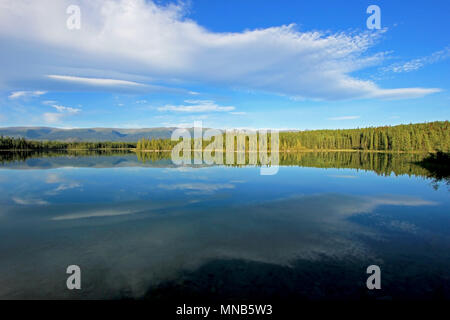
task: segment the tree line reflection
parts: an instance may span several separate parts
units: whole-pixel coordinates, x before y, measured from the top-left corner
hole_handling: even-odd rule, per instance
[[[355,169],[368,171],[372,171],[379,175],[387,176],[392,175],[412,175],[428,177],[431,176],[430,171],[421,165],[421,161],[427,158],[427,154],[415,153],[392,153],[370,152],[285,152],[279,154],[280,166],[293,166],[323,168],[332,168]],[[117,161],[117,157],[124,157],[129,162],[135,162],[135,165],[155,166],[159,167],[164,166],[172,167],[170,152],[132,152],[124,150],[80,150],[74,151],[32,152],[0,152],[0,165],[7,166],[13,163],[25,163],[30,159],[45,159],[51,162],[52,158],[70,158],[66,161],[82,162],[84,157],[111,157],[111,168]],[[228,166],[243,167],[249,164],[249,157],[246,153],[245,160],[245,164],[224,164]],[[102,163],[108,163],[108,159],[102,159]]]

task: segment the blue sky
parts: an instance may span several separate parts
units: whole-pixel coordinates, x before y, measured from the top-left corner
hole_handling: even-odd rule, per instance
[[[449,120],[450,88],[450,23],[448,17],[449,1],[343,1],[201,0],[185,2],[132,0],[114,1],[36,1],[2,0],[0,7],[0,126],[50,126],[66,128],[83,127],[117,127],[126,128],[172,126],[192,126],[195,121],[202,121],[204,126],[222,128],[266,128],[289,129],[347,128],[442,120]],[[381,8],[381,30],[368,30],[366,8],[373,3]],[[78,5],[81,13],[81,29],[68,30],[66,9],[70,5]]]

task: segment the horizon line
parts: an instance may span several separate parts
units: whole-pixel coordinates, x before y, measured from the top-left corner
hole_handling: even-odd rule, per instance
[[[389,127],[404,125],[425,124],[429,123],[442,122],[447,122],[450,120],[437,120],[433,121],[428,121],[411,123],[403,123],[391,125],[365,126],[361,127],[345,128],[332,129],[328,128],[312,129],[286,128],[262,128],[242,127],[222,128],[206,127],[202,127],[202,129],[232,130],[248,130],[252,131],[265,130],[290,131],[302,131],[325,130],[347,130],[368,128]],[[185,127],[187,126],[166,126],[144,127],[135,128],[125,127],[63,127],[41,126],[8,126],[6,127],[0,127],[0,129],[8,129],[31,128],[43,128],[63,130],[93,129],[101,129],[124,130],[135,130],[158,129],[192,129],[196,126]]]

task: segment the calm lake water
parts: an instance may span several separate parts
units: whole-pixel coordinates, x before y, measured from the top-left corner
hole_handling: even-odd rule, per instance
[[[139,298],[158,300],[170,299],[187,300],[256,299],[421,299],[450,298],[450,195],[448,186],[428,178],[425,170],[413,163],[424,156],[403,154],[329,153],[286,154],[282,156],[278,175],[262,176],[257,166],[194,166],[174,167],[167,155],[122,153],[91,153],[33,154],[1,153],[0,173],[0,299],[27,298],[104,299]],[[75,264],[82,269],[82,291],[66,289],[66,267]],[[366,268],[371,264],[380,265],[382,289],[369,291],[366,287]]]

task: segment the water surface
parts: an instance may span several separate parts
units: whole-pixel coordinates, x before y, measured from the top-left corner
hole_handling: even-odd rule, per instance
[[[226,299],[359,299],[364,298],[397,299],[430,299],[450,297],[450,207],[448,187],[428,179],[426,170],[414,164],[424,155],[368,153],[317,153],[283,154],[278,175],[261,176],[257,166],[174,166],[167,155],[95,152],[78,153],[22,154],[1,153],[0,173],[0,298],[12,299],[16,298],[113,299],[120,298],[221,300]],[[372,264],[380,265],[382,272],[382,290],[368,292],[366,285],[366,267]],[[66,290],[66,267],[73,264],[80,265],[82,272],[82,291]]]

